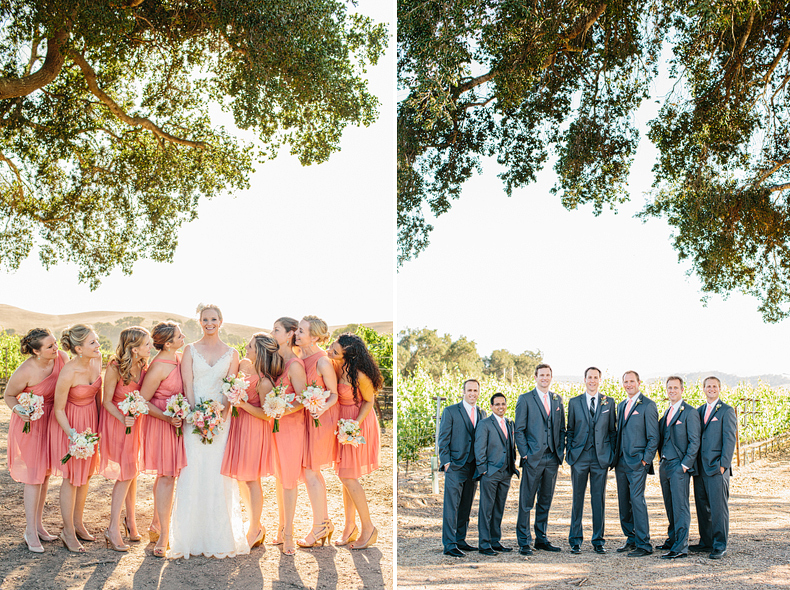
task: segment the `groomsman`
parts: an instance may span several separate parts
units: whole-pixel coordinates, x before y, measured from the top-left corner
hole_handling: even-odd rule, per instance
[[[515,430],[516,443],[521,459],[522,474],[520,486],[519,507],[516,532],[521,555],[533,555],[530,521],[530,512],[535,506],[535,549],[557,552],[562,550],[549,542],[546,534],[548,515],[553,497],[558,469],[563,460],[565,439],[565,417],[561,396],[549,391],[552,378],[551,366],[540,363],[535,370],[536,388],[519,396],[516,407]]]
[[[513,422],[504,416],[507,406],[507,397],[501,393],[495,393],[491,399],[492,415],[482,420],[475,433],[475,453],[477,464],[477,470],[480,475],[480,492],[478,530],[479,536],[479,552],[484,555],[494,556],[501,552],[510,552],[513,548],[501,546],[501,524],[512,475],[519,476],[515,464],[515,450]]]
[[[639,557],[652,554],[653,548],[650,542],[648,513],[644,494],[647,475],[654,473],[652,462],[655,456],[659,441],[658,416],[656,403],[639,392],[641,382],[636,371],[627,371],[623,376],[623,385],[628,397],[620,403],[617,409],[618,419],[617,447],[615,453],[615,469],[618,492],[619,515],[622,529],[627,539],[625,544],[616,552],[629,552],[628,557]]]
[[[581,544],[583,540],[582,521],[585,494],[589,477],[593,524],[592,545],[596,553],[606,554],[604,534],[605,494],[608,470],[613,461],[617,438],[615,400],[599,393],[601,371],[594,366],[585,371],[586,392],[569,400],[566,445],[566,461],[570,465],[573,494],[569,542],[572,554],[581,554]]]
[[[661,458],[659,472],[660,483],[666,512],[668,519],[668,540],[658,548],[669,551],[660,556],[664,559],[686,558],[688,553],[688,538],[690,523],[689,490],[690,477],[694,472],[700,444],[700,417],[697,411],[683,400],[683,381],[681,377],[672,376],[667,379],[666,390],[671,405],[659,421],[659,453]]]
[[[479,383],[472,378],[463,383],[463,400],[459,403],[446,407],[442,413],[438,441],[441,470],[445,472],[442,540],[445,554],[455,557],[465,557],[462,550],[473,551],[478,549],[465,542],[471,509],[477,486],[476,479],[475,436],[476,428],[486,414],[475,405],[479,396]]]
[[[701,444],[697,464],[697,471],[694,476],[694,487],[695,501],[701,539],[699,544],[690,546],[691,552],[709,552],[710,559],[720,559],[726,554],[729,524],[728,500],[729,496],[729,482],[732,472],[731,465],[737,437],[737,422],[734,409],[719,399],[720,391],[720,380],[712,376],[704,379],[703,388],[708,402],[697,409],[702,422]]]

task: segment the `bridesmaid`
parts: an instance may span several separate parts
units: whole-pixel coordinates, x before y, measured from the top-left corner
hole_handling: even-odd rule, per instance
[[[241,494],[250,515],[250,523],[246,538],[251,548],[261,544],[265,541],[265,528],[261,524],[263,497],[260,478],[274,474],[272,420],[261,408],[261,401],[272,389],[274,384],[283,372],[283,361],[278,352],[278,345],[275,339],[263,333],[254,334],[246,347],[246,356],[241,360],[239,368],[247,377],[249,385],[247,390],[248,400],[238,405],[238,416],[231,419],[230,428],[221,470],[221,474],[239,481]]]
[[[286,555],[295,555],[296,551],[293,539],[293,524],[298,494],[298,486],[303,477],[302,461],[305,443],[305,424],[303,406],[293,401],[293,407],[279,421],[279,432],[274,433],[276,489],[279,513],[279,534],[274,544],[283,544],[282,552]],[[286,393],[301,393],[306,387],[306,376],[303,362],[294,352],[295,334],[298,328],[298,323],[294,318],[282,317],[275,322],[271,335],[278,342],[278,353],[284,363],[283,372],[276,381],[275,386],[287,385]]]
[[[57,537],[50,535],[43,526],[43,511],[48,487],[51,465],[49,450],[49,427],[53,406],[55,387],[59,375],[68,357],[65,352],[59,351],[56,339],[48,329],[33,328],[21,340],[21,353],[29,356],[11,376],[5,388],[4,400],[13,411],[9,427],[7,455],[10,474],[15,481],[25,484],[24,501],[26,520],[26,529],[23,537],[30,551],[42,554],[44,550],[39,540],[54,541]],[[31,392],[44,398],[44,414],[37,420],[31,422],[28,416],[20,412],[17,397],[24,392]],[[22,433],[25,423],[30,423],[30,432]]]
[[[168,546],[175,479],[187,464],[183,436],[177,436],[177,429],[183,425],[181,419],[164,415],[168,398],[179,393],[183,393],[183,388],[178,350],[183,346],[185,338],[177,323],[168,321],[156,325],[151,334],[154,347],[159,351],[151,362],[142,384],[141,394],[148,402],[149,414],[143,422],[143,468],[145,472],[156,474],[153,490],[154,500],[154,513],[149,532],[150,541],[156,543],[152,554],[157,557],[164,557]]]
[[[376,542],[378,532],[371,521],[365,493],[358,480],[360,476],[370,473],[379,467],[379,450],[380,430],[373,407],[376,393],[383,386],[383,379],[376,362],[370,354],[363,340],[357,335],[347,333],[339,336],[328,350],[328,357],[334,361],[338,377],[338,392],[340,408],[339,419],[355,419],[360,425],[361,434],[366,442],[356,447],[349,445],[337,445],[335,470],[343,485],[343,499],[345,515],[345,525],[342,538],[336,545],[350,545],[351,549],[366,549]],[[357,532],[355,521],[355,510],[359,515],[362,529],[358,534],[359,542],[352,542]]]
[[[60,538],[68,550],[74,552],[85,552],[77,538],[87,541],[96,540],[88,533],[83,521],[83,515],[90,477],[98,472],[99,458],[98,448],[91,457],[84,459],[70,458],[64,465],[59,461],[69,452],[69,442],[73,435],[84,431],[89,428],[94,432],[98,432],[98,413],[101,402],[101,368],[102,360],[98,336],[89,325],[78,324],[62,332],[61,344],[73,357],[65,364],[59,376],[55,387],[53,421],[50,425],[50,454],[52,462],[52,472],[63,476],[60,492],[60,505],[64,526]]]
[[[339,407],[337,403],[337,379],[332,361],[327,358],[327,354],[318,346],[326,343],[329,339],[327,324],[321,319],[313,315],[303,317],[296,334],[296,343],[300,350],[300,358],[304,361],[307,385],[315,384],[319,387],[330,392],[323,412],[313,415],[305,411],[306,444],[303,461],[305,482],[313,513],[313,527],[308,536],[296,543],[301,547],[312,547],[330,541],[334,526],[328,515],[326,484],[321,472],[323,468],[332,466],[336,447],[335,429],[339,415]],[[320,419],[320,426],[314,426],[314,418]]]
[[[149,332],[141,327],[135,326],[122,330],[116,352],[105,372],[104,384],[103,409],[100,418],[101,453],[99,471],[106,478],[116,480],[113,488],[109,528],[104,533],[108,546],[117,551],[128,552],[129,546],[123,543],[120,517],[122,506],[126,505],[125,529],[130,541],[140,541],[135,518],[137,478],[141,465],[141,438],[143,419],[136,420],[133,416],[125,416],[118,407],[128,393],[139,389],[144,377],[150,353],[151,341]],[[127,436],[126,428],[132,428]]]

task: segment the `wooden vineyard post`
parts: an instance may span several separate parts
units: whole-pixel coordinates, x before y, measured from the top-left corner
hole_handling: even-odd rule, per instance
[[[741,466],[740,449],[740,428],[736,428],[736,464],[739,468]],[[736,426],[738,423],[738,409],[736,405],[734,409],[736,414]]]
[[[437,396],[433,398],[436,402],[435,427],[435,451],[431,459],[432,492],[432,494],[439,494],[439,483],[438,479],[439,467],[439,458],[438,439],[440,423],[440,417],[441,403],[447,399],[445,397]]]

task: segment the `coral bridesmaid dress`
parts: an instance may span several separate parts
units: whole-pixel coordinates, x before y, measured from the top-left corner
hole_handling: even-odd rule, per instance
[[[221,474],[239,481],[253,481],[274,474],[272,430],[273,425],[271,421],[262,420],[249,414],[244,410],[238,407],[238,416],[230,418],[229,434],[221,467]],[[245,377],[249,384],[247,389],[248,403],[257,407],[261,407],[261,401],[257,389],[259,378],[256,373]]]
[[[305,411],[301,409],[279,419],[279,432],[273,434],[275,453],[275,475],[285,489],[292,489],[297,487],[299,483],[304,481],[304,475],[302,465],[306,435],[305,430]],[[285,365],[283,373],[277,380],[276,386],[286,383],[287,387],[286,393],[296,393],[288,377],[288,371],[292,363],[297,362],[304,365],[303,361],[298,358],[292,358]]]
[[[100,453],[98,448],[91,457],[84,459],[70,458],[65,464],[61,464],[61,460],[69,451],[69,444],[68,437],[58,423],[53,412],[51,417],[50,428],[50,455],[52,463],[52,473],[60,475],[74,486],[78,487],[87,484],[90,477],[97,473],[100,460]],[[65,412],[71,427],[79,433],[83,432],[89,428],[94,432],[98,432],[98,411],[96,403],[96,397],[102,387],[102,380],[101,375],[92,385],[78,385],[70,388],[65,408]]]
[[[108,479],[126,481],[135,478],[140,470],[142,464],[141,447],[143,423],[146,417],[142,416],[138,417],[127,436],[125,424],[120,422],[104,408],[102,408],[99,427],[101,455],[99,469],[99,473]],[[116,405],[122,401],[127,394],[135,390],[139,391],[145,374],[144,368],[137,382],[131,381],[125,386],[120,377],[113,395],[112,403]]]
[[[59,353],[55,359],[52,373],[39,383],[31,387],[26,387],[22,392],[31,392],[44,397],[44,413],[38,420],[30,422],[30,430],[27,434],[22,432],[25,423],[16,413],[12,414],[9,426],[7,456],[8,464],[11,477],[17,482],[34,485],[43,484],[45,477],[51,474],[52,460],[50,455],[49,430],[53,412],[55,387],[59,374],[65,363]],[[56,421],[54,427],[61,430]]]
[[[305,446],[305,452],[303,460],[303,466],[314,471],[319,471],[324,468],[332,466],[336,452],[336,440],[335,431],[340,411],[337,402],[319,417],[320,426],[315,427],[312,415],[305,410],[305,427],[307,436]],[[320,359],[327,356],[323,350],[303,359],[307,377],[307,385],[315,384],[325,390],[325,386],[322,376],[318,373],[317,364]]]
[[[183,436],[177,436],[175,427],[168,423],[152,416],[147,416],[143,423],[143,454],[143,471],[163,476],[178,476],[182,468],[186,466],[187,462]],[[168,398],[179,393],[184,393],[179,361],[155,360],[151,364],[158,362],[174,365],[174,369],[160,384],[150,401],[154,406],[164,411]],[[182,425],[182,431],[186,431],[188,426],[185,421]]]
[[[360,426],[361,434],[367,442],[357,446],[336,444],[337,451],[335,461],[335,470],[339,478],[351,478],[356,479],[377,469],[379,465],[380,430],[375,411],[371,409]],[[354,402],[352,385],[348,384],[338,383],[338,403],[340,407],[339,419],[356,419],[363,401],[362,396],[358,393],[358,401]]]

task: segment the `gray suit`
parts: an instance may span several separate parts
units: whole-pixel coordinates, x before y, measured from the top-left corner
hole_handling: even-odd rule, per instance
[[[548,541],[546,534],[548,514],[552,502],[558,469],[563,460],[565,439],[565,416],[561,397],[549,391],[550,403],[548,415],[537,389],[533,390],[519,396],[516,407],[515,434],[516,443],[521,459],[522,473],[519,498],[519,507],[516,532],[519,546],[523,548],[532,544],[532,537],[530,529],[530,512],[535,504],[537,494],[537,504],[535,511],[535,541],[544,543]]]
[[[690,523],[689,490],[690,477],[694,472],[700,444],[700,416],[693,407],[682,401],[679,410],[672,417],[668,427],[667,422],[668,408],[659,422],[659,453],[661,457],[659,475],[663,498],[668,520],[668,537],[667,544],[671,545],[671,551],[679,553],[688,553],[688,539]],[[684,472],[683,465],[689,468]]]
[[[700,544],[706,547],[711,547],[715,550],[726,550],[729,526],[729,511],[728,507],[729,489],[729,480],[732,473],[731,465],[737,437],[737,422],[734,409],[719,399],[705,424],[704,420],[707,404],[703,404],[698,410],[702,425],[701,441],[694,481],[695,502],[701,539]],[[720,467],[726,468],[723,475]]]
[[[490,415],[479,424],[475,434],[475,452],[477,463],[477,470],[480,475],[480,494],[478,518],[479,549],[490,549],[494,545],[500,545],[501,537],[501,524],[512,475],[519,476],[515,464],[515,447],[513,422],[506,418],[507,438],[501,428],[495,415]]]
[[[590,415],[589,406],[590,395],[584,393],[569,400],[566,442],[566,462],[571,466],[571,479],[573,491],[571,521],[569,536],[569,545],[581,545],[583,540],[582,519],[584,507],[584,498],[589,477],[593,524],[592,545],[597,546],[604,546],[605,496],[608,469],[614,460],[614,454],[617,441],[616,400],[599,393],[594,415]]]
[[[476,462],[474,448],[476,428],[485,416],[485,412],[476,407],[475,428],[472,424],[462,402],[444,408],[441,418],[438,444],[439,448],[440,470],[444,470],[444,465],[449,464],[445,478],[443,506],[443,520],[442,539],[445,552],[456,547],[458,542],[465,541],[471,509],[477,486],[476,477]]]
[[[659,440],[658,417],[656,404],[640,392],[635,396],[636,400],[632,406],[628,416],[624,415],[628,399],[621,401],[617,408],[618,420],[618,433],[615,459],[619,512],[621,527],[628,543],[651,553],[653,549],[650,543],[648,512],[644,495],[647,475],[654,473],[652,462],[656,454]]]

